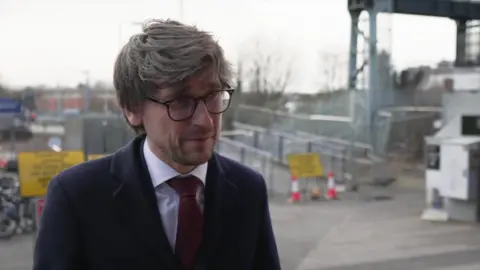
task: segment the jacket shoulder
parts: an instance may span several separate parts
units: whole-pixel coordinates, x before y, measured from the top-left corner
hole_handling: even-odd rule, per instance
[[[85,162],[71,167],[63,171],[52,179],[49,185],[56,184],[61,185],[64,190],[71,195],[92,191],[92,189],[99,190],[105,185],[111,186],[107,183],[111,183],[113,181],[103,181],[112,177],[110,174],[110,166],[112,158],[110,155],[94,160]]]
[[[264,178],[260,173],[249,167],[234,160],[224,156],[220,154],[217,154],[218,158],[218,162],[220,162],[222,168],[226,174],[226,176],[238,186],[250,189],[266,189],[266,186]]]

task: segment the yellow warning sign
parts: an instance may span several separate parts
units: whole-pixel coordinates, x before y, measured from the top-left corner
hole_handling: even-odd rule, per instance
[[[298,154],[291,154],[287,155],[287,159],[290,169],[291,174],[299,178],[305,178],[323,176],[324,172],[323,171],[323,167],[318,153],[300,153]]]
[[[87,156],[87,159],[88,161],[97,159],[101,158],[105,156],[104,154],[91,154]]]
[[[18,154],[19,179],[20,183],[20,190],[21,196],[26,197],[45,196],[48,184],[52,179],[54,177],[62,171],[77,164],[84,162],[84,153],[81,151],[63,151],[59,152],[45,151],[39,152],[22,152]]]

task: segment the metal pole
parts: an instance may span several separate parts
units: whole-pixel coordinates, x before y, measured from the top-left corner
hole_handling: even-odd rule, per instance
[[[378,56],[377,51],[377,10],[373,8],[369,10],[369,27],[370,31],[369,36],[369,88],[367,92],[367,112],[369,132],[370,143],[372,147],[375,156],[377,153],[376,148],[376,144],[375,137],[376,139],[375,124],[375,117],[374,115],[376,107],[375,96],[378,89],[378,75],[377,60]]]
[[[85,76],[86,76],[85,80],[84,93],[84,113],[88,113],[89,112],[90,94],[90,84],[89,71],[84,71]]]
[[[350,98],[349,103],[350,125],[350,130],[351,130],[349,147],[348,151],[349,169],[349,173],[346,177],[348,181],[348,189],[353,191],[357,190],[357,186],[355,177],[355,165],[353,152],[354,146],[356,139],[356,132],[355,119],[359,119],[356,116],[356,100],[357,80],[356,76],[357,70],[357,61],[358,39],[358,30],[359,12],[350,12],[351,20],[351,26],[349,65],[349,75],[348,82],[349,96]]]
[[[368,129],[369,139],[372,150],[374,160],[372,161],[373,166],[372,170],[373,178],[377,177],[377,164],[376,158],[378,154],[377,140],[377,130],[375,120],[376,120],[375,113],[377,107],[376,100],[376,96],[378,89],[378,71],[377,62],[378,58],[377,47],[377,11],[374,7],[368,10],[369,14],[369,87],[367,93],[367,109],[368,125]]]
[[[20,121],[16,116],[12,119],[13,121],[12,126],[10,130],[10,144],[11,152],[14,153],[16,149],[17,133],[17,127],[20,125],[19,121]]]
[[[10,148],[12,153],[16,152],[15,151],[15,144],[16,138],[15,125],[13,125],[10,130],[9,135],[10,133]]]

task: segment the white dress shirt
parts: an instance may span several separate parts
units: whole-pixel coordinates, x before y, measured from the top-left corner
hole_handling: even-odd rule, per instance
[[[162,220],[164,230],[173,250],[175,250],[175,245],[178,219],[179,197],[175,190],[169,186],[166,182],[175,177],[182,175],[158,158],[150,149],[147,142],[144,143],[143,151],[145,159],[155,192],[157,203]],[[201,180],[204,186],[205,184],[208,164],[206,163],[198,166],[188,174],[196,177]],[[197,200],[203,209],[203,186],[198,192]]]

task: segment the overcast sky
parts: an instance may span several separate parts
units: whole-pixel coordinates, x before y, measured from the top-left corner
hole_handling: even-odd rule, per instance
[[[327,65],[319,55],[336,55],[340,57],[337,65],[346,68],[349,39],[350,23],[346,0],[183,0],[183,12],[181,12],[181,0],[0,0],[0,82],[13,86],[36,85],[40,84],[51,85],[63,84],[74,85],[86,79],[84,71],[88,71],[92,81],[101,80],[111,83],[113,61],[120,46],[132,34],[139,31],[140,27],[131,22],[141,22],[148,18],[168,18],[179,19],[183,13],[183,21],[210,31],[218,38],[230,60],[235,64],[240,59],[248,58],[252,42],[259,39],[264,50],[277,54],[292,63],[293,76],[290,88],[304,92],[313,92],[322,80],[321,69]],[[444,59],[453,60],[455,52],[455,25],[450,19],[397,15],[379,17],[379,34],[382,46],[392,51],[395,65],[400,68],[420,64],[432,64]]]

